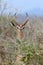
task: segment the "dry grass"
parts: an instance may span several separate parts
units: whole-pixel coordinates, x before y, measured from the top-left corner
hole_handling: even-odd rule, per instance
[[[2,62],[0,62],[0,65],[4,65],[5,62],[5,65],[8,64],[8,65],[14,65],[15,62],[19,62],[15,59],[18,58],[18,56],[19,54],[23,54],[24,52],[21,51],[21,47],[20,44],[18,43],[18,41],[17,41],[17,32],[15,31],[15,28],[11,26],[10,26],[10,20],[11,20],[11,17],[10,18],[7,16],[6,17],[0,17],[0,57],[1,58],[0,61],[2,61]],[[23,44],[25,43],[27,45],[27,44],[30,44],[33,43],[36,48],[38,44],[43,49],[43,17],[38,17],[38,18],[30,18],[29,21],[27,24],[25,28],[23,31],[25,36],[23,37],[23,39],[21,40]],[[2,46],[4,49],[2,49]],[[42,44],[40,45],[40,44]],[[43,53],[43,51],[42,52]],[[3,53],[1,54],[1,53]],[[2,57],[4,57],[2,58]],[[3,59],[3,58],[5,58]],[[11,62],[13,62],[11,63]],[[42,55],[43,56],[43,55]],[[18,65],[18,64],[17,65]]]

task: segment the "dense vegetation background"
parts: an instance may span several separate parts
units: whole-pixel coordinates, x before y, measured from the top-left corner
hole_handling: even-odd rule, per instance
[[[12,13],[10,13],[7,15],[4,14],[4,10],[6,9],[5,5],[2,9],[1,7],[2,5],[1,4],[1,0],[0,2],[0,65],[5,65],[3,64],[7,65],[5,64],[10,65],[24,65],[22,64],[27,65],[43,65],[43,16],[38,17],[36,16],[28,16],[29,20],[25,27],[24,31],[23,29],[24,35],[24,37],[20,40],[17,39],[17,32],[15,28],[16,27],[14,27],[10,25],[11,21],[12,20],[16,21],[14,20],[14,16],[10,14]]]

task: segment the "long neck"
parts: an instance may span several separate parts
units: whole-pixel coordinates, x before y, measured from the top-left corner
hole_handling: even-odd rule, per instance
[[[23,30],[19,30],[18,28],[17,33],[17,37],[18,39],[22,39],[23,37]]]

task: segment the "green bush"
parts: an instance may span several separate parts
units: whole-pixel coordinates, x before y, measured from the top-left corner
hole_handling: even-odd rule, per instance
[[[29,65],[31,62],[36,65],[41,65],[39,64],[40,60],[40,54],[36,51],[39,49],[36,50],[33,44],[28,45],[30,46],[26,45],[22,48],[26,51],[27,49],[27,53],[24,53],[26,54],[22,57],[21,61],[23,61],[25,65]],[[33,62],[33,60],[34,60],[34,61]]]

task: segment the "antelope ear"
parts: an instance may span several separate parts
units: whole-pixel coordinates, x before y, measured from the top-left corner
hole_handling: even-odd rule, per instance
[[[26,19],[24,24],[22,24],[22,27],[26,25],[26,23],[30,20],[28,18]]]
[[[11,24],[10,22],[11,26],[13,25],[14,27],[15,25],[11,20]]]

